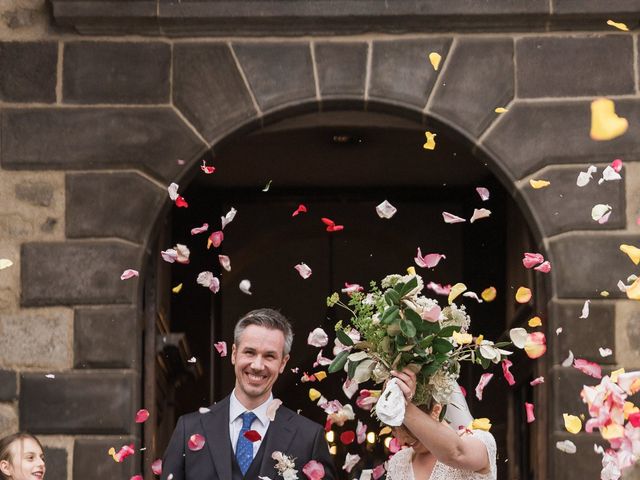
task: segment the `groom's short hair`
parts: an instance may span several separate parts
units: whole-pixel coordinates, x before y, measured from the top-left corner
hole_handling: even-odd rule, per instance
[[[286,356],[290,353],[293,340],[293,331],[290,323],[284,315],[274,309],[264,308],[250,311],[241,318],[237,323],[234,330],[234,344],[238,346],[240,337],[246,328],[251,325],[260,326],[269,329],[282,331],[285,341],[283,354]]]

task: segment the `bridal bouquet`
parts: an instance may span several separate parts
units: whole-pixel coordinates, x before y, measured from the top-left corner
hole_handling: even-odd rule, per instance
[[[453,304],[454,294],[450,294],[448,304],[443,309],[436,300],[421,295],[424,286],[422,278],[414,273],[406,275],[389,275],[382,280],[379,286],[371,281],[369,293],[360,288],[347,289],[348,299],[347,304],[342,302],[337,292],[327,299],[328,306],[338,305],[348,310],[352,314],[348,325],[340,321],[336,325],[337,343],[344,349],[336,355],[329,367],[329,373],[346,369],[350,381],[361,383],[371,379],[377,384],[389,379],[391,370],[401,370],[406,367],[414,371],[417,377],[417,385],[413,402],[418,405],[436,402],[443,405],[443,412],[457,386],[456,382],[460,373],[460,362],[467,361],[481,365],[485,370],[492,363],[498,363],[511,352],[501,349],[511,342],[494,343],[481,337],[474,338],[468,332],[471,321],[464,307]],[[395,382],[391,379],[376,406],[377,417],[389,425],[400,424],[404,416],[404,402],[397,386],[393,387]],[[397,410],[400,405],[401,412],[394,411],[391,415],[380,415],[383,404],[385,409]]]

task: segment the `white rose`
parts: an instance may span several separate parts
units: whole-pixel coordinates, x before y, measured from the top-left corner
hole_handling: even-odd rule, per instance
[[[377,417],[385,424],[391,426],[400,426],[403,422],[405,414],[405,401],[403,393],[397,383],[397,378],[392,378],[387,384],[378,401],[375,408]]]

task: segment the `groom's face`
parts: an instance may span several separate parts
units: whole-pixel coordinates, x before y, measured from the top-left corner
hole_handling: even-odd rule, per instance
[[[236,378],[236,394],[245,407],[253,408],[259,405],[267,399],[277,378],[283,372],[290,355],[284,355],[285,338],[283,333],[279,330],[270,329],[255,325],[249,325],[240,336],[238,344],[232,346],[231,360],[233,365]]]

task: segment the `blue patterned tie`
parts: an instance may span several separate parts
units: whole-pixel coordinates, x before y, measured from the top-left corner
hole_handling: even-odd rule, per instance
[[[248,431],[251,430],[251,425],[257,417],[253,412],[246,411],[241,415],[243,422],[236,445],[236,459],[244,477],[253,460],[253,443],[243,435]]]

